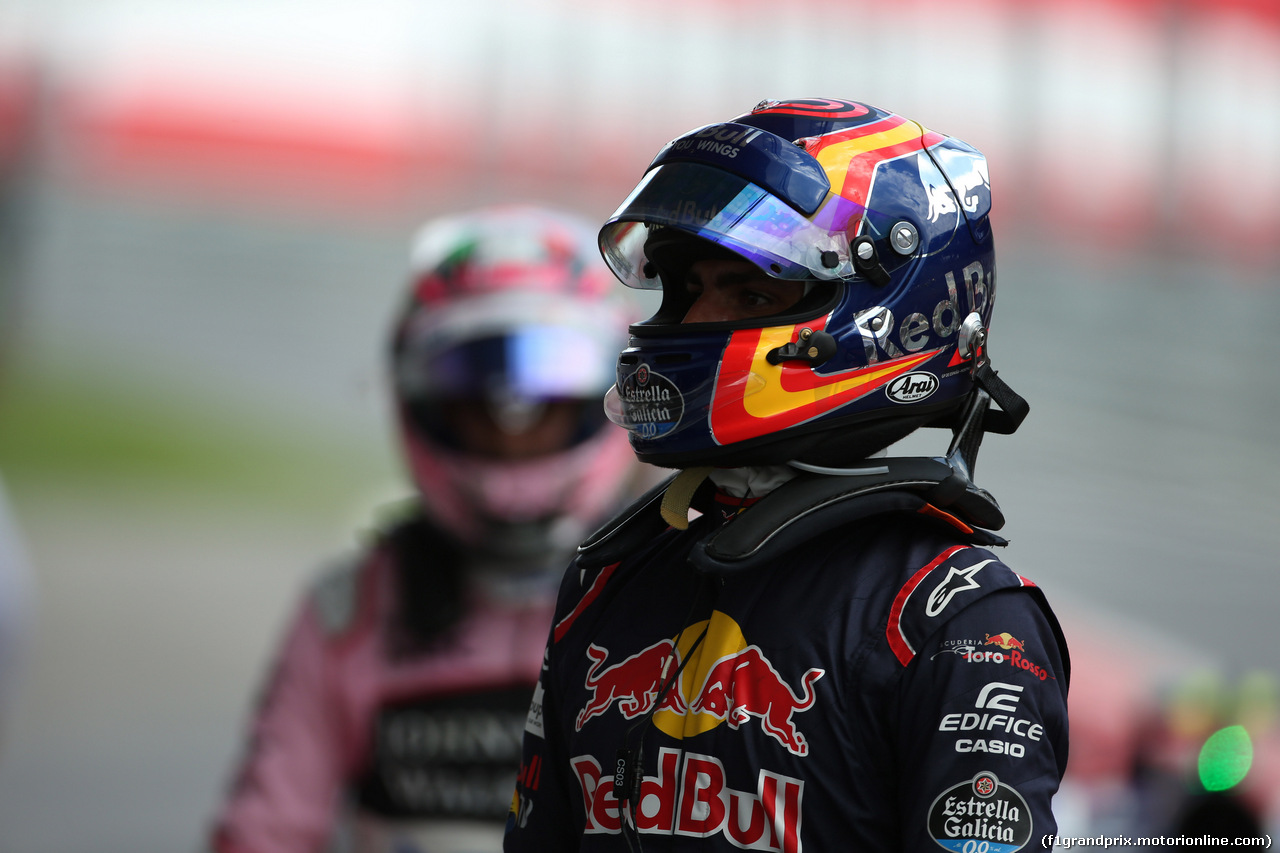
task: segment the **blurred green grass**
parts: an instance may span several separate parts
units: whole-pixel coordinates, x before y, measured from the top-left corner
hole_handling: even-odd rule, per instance
[[[395,477],[391,449],[382,442],[342,436],[307,421],[301,411],[294,420],[268,414],[251,404],[218,396],[208,389],[163,387],[115,369],[20,368],[6,373],[0,393],[0,471],[16,492],[47,485],[112,488],[132,492],[193,493],[235,502],[312,509],[344,502]]]

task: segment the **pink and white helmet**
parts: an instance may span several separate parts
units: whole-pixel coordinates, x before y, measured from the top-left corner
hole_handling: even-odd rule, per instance
[[[531,206],[505,206],[432,220],[421,229],[413,247],[411,290],[394,328],[390,366],[399,427],[409,467],[429,516],[466,544],[505,559],[536,561],[573,547],[616,508],[637,467],[625,431],[608,423],[601,399],[612,383],[615,353],[626,344],[628,313],[597,250],[594,226],[562,212]]]

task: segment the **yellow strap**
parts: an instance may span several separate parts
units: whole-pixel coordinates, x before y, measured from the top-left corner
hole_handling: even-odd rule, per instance
[[[664,494],[660,509],[663,519],[674,528],[684,530],[689,527],[688,512],[691,500],[696,490],[714,469],[710,467],[695,467],[682,470],[671,482]]]

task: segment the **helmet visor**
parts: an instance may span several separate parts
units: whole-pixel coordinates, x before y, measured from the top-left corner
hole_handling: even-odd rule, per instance
[[[402,397],[411,400],[503,397],[542,400],[595,397],[609,386],[611,361],[615,350],[610,341],[573,326],[538,325],[509,330],[504,334],[469,340],[441,348],[409,342],[399,359],[397,379]]]
[[[609,353],[600,341],[574,327],[526,326],[501,335],[463,342],[435,351],[407,349],[400,359],[397,378],[401,397],[411,425],[442,447],[495,458],[516,459],[556,453],[586,440],[604,426],[598,397],[609,384]]]
[[[616,353],[625,343],[624,318],[605,304],[589,304],[529,293],[501,292],[458,301],[448,307],[420,306],[406,321],[396,350],[393,368],[397,392],[402,399],[417,400],[501,395],[551,399],[596,397],[612,384],[611,365]]]
[[[843,199],[833,196],[809,219],[781,199],[748,180],[702,163],[670,162],[652,169],[605,224],[600,233],[601,252],[613,272],[627,286],[643,289],[660,289],[663,284],[645,254],[645,244],[651,232],[669,227],[720,245],[747,259],[771,277],[788,280],[834,280],[853,276],[848,239],[842,230],[831,231],[821,223],[832,221],[829,208]]]

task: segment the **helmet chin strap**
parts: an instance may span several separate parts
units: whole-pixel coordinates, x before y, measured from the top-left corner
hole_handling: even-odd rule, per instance
[[[945,457],[947,464],[954,470],[958,471],[967,479],[971,479],[976,465],[976,460],[985,432],[983,425],[992,398],[983,388],[977,388],[969,397]]]
[[[961,354],[972,357],[971,374],[975,386],[953,431],[953,438],[946,457],[948,464],[967,478],[971,477],[984,434],[989,431],[1001,434],[1011,434],[1016,431],[1029,412],[1029,404],[1003,381],[992,367],[987,346],[987,334],[978,314],[972,312],[962,324],[959,346]],[[998,411],[989,410],[993,400],[999,407]]]
[[[660,515],[671,527],[685,531],[689,526],[688,513],[693,496],[699,486],[714,470],[710,465],[683,469],[670,482],[663,496],[660,507]]]

